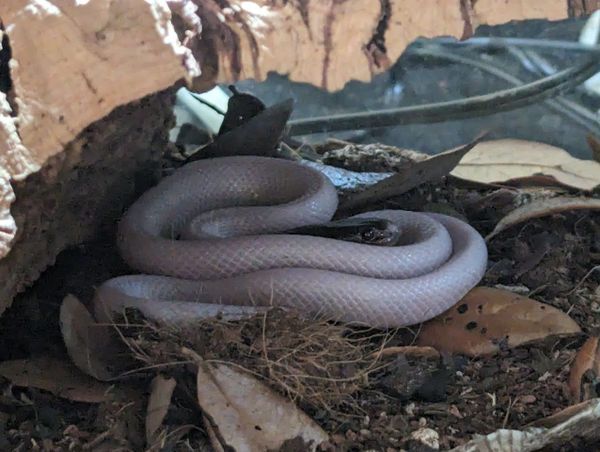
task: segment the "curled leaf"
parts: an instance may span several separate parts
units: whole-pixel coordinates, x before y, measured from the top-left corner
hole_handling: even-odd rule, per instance
[[[221,157],[229,155],[251,155],[274,156],[276,152],[276,147],[283,135],[285,127],[293,109],[293,99],[287,99],[256,114],[230,130],[226,128],[215,141],[204,147],[189,158],[188,162],[204,158]]]
[[[171,403],[172,394],[176,386],[176,382],[174,378],[165,378],[158,374],[151,382],[151,390],[148,402],[147,411],[145,422],[146,438],[147,444],[152,445],[156,440],[156,435],[166,416]]]
[[[364,191],[352,195],[340,206],[340,210],[350,210],[364,205],[382,200],[393,196],[397,196],[424,183],[442,178],[447,175],[478,142],[481,138],[477,138],[473,142],[438,154],[423,160],[415,161],[414,164],[406,166],[393,175],[375,184]]]
[[[503,139],[483,142],[478,144],[460,163],[450,174],[459,178],[485,183],[495,183],[541,175],[549,176],[562,185],[583,190],[590,191],[600,184],[600,163],[588,160],[577,159],[561,148],[538,142],[512,139]]]
[[[121,354],[121,346],[112,334],[110,326],[98,324],[82,303],[74,295],[67,295],[63,301],[60,311],[60,323],[62,336],[69,355],[75,365],[84,372],[101,381],[108,381],[115,377],[118,373],[117,369],[122,365],[117,359]]]
[[[493,231],[485,238],[488,240],[505,230],[513,226],[531,219],[547,216],[567,211],[578,210],[600,210],[600,199],[588,198],[583,197],[579,198],[567,197],[557,197],[553,198],[536,200],[528,204],[522,206],[512,211],[498,222]]]
[[[462,300],[446,312],[424,324],[417,341],[418,345],[431,346],[439,350],[474,356],[492,354],[503,348],[511,348],[550,336],[570,335],[581,331],[577,323],[566,314],[556,308],[508,291],[486,287],[477,287],[469,292]]]
[[[578,402],[591,399],[599,396],[596,389],[597,386],[600,381],[600,358],[599,337],[589,337],[579,350],[572,365],[568,382],[570,391],[574,401]]]
[[[578,419],[595,422],[597,423],[600,416],[600,399],[593,399],[569,406],[551,415],[535,421],[527,425],[529,427],[534,427],[553,428],[566,423],[575,424]]]

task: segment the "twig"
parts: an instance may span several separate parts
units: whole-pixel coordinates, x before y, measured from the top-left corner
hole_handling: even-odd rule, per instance
[[[600,125],[595,114],[589,110],[576,103],[558,96],[556,99],[549,99],[545,101],[546,105],[553,110],[568,117],[579,125],[596,134],[600,134]],[[418,55],[442,58],[452,62],[472,66],[495,76],[516,86],[522,85],[524,82],[520,79],[496,66],[490,63],[479,61],[469,57],[457,55],[433,49],[423,49],[414,50],[414,53]]]
[[[592,273],[598,270],[600,270],[600,265],[595,265],[597,266],[592,267],[585,275],[573,288],[573,289],[566,294],[567,296],[573,294],[587,279]]]
[[[190,94],[199,102],[203,104],[214,111],[215,112],[220,115],[223,116],[225,115],[225,112],[218,107],[212,103],[204,99],[198,94],[190,91]]]
[[[518,397],[513,401],[510,396],[509,399],[507,409],[505,416],[503,420],[502,428],[505,429],[508,423],[509,418],[513,407],[516,402],[517,402],[518,398]]]

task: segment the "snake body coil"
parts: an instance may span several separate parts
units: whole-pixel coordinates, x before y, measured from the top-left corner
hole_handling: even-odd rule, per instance
[[[282,159],[240,156],[202,160],[187,164],[142,195],[125,214],[119,226],[118,245],[123,258],[132,268],[145,274],[113,278],[98,288],[94,302],[97,317],[128,307],[136,307],[146,316],[160,322],[177,324],[220,313],[226,317],[235,316],[270,305],[292,307],[305,313],[317,313],[333,319],[379,327],[396,327],[414,324],[430,319],[452,306],[480,281],[487,265],[487,251],[484,240],[471,226],[457,219],[442,215],[393,210],[369,212],[357,216],[385,218],[396,223],[403,233],[400,246],[386,247],[356,243],[328,238],[280,233],[294,228],[330,221],[337,207],[337,192],[326,177],[312,168]]]

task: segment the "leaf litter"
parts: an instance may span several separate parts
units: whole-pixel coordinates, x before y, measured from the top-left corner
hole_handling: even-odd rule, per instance
[[[432,447],[447,450],[476,450],[476,444],[514,444],[514,450],[533,450],[527,444],[539,443],[555,451],[553,442],[564,435],[572,416],[580,416],[582,426],[598,411],[593,391],[596,362],[581,358],[588,348],[580,331],[590,335],[600,327],[596,305],[599,274],[593,271],[600,257],[600,220],[593,208],[572,209],[575,204],[594,205],[598,196],[591,190],[582,198],[580,186],[554,173],[544,180],[530,164],[528,172],[489,178],[451,174],[481,143],[460,148],[458,166],[451,151],[448,163],[414,177],[409,171],[435,158],[386,146],[362,146],[339,142],[311,149],[311,156],[320,155],[323,162],[356,171],[370,171],[408,174],[382,194],[364,197],[351,208],[367,204],[368,208],[439,209],[464,218],[488,238],[490,265],[480,287],[451,309],[460,322],[442,322],[446,313],[430,323],[444,323],[427,345],[428,324],[392,331],[358,330],[323,320],[315,321],[277,309],[240,321],[206,320],[187,330],[167,329],[151,323],[130,311],[120,324],[102,330],[112,337],[91,333],[97,326],[80,301],[57,290],[54,306],[61,306],[60,317],[64,344],[83,375],[88,373],[122,391],[120,398],[86,400],[98,408],[92,422],[64,423],[48,431],[47,419],[26,417],[32,405],[45,407],[57,391],[51,384],[24,383],[18,373],[5,375],[5,393],[24,403],[14,404],[21,416],[6,416],[7,440],[11,446],[44,442],[49,447],[101,449],[199,450],[224,449],[235,443],[237,451],[276,446],[283,450],[308,450],[303,434],[311,430],[314,440],[326,439],[318,450],[406,450]],[[296,418],[289,435],[279,436],[262,427],[261,415]],[[88,407],[81,405],[80,396],[62,392],[60,397],[70,399],[56,409],[85,418]],[[583,436],[569,436],[574,451],[591,443]],[[99,344],[121,342],[117,353],[106,355]],[[352,189],[341,193],[342,199],[350,199],[362,190]],[[9,315],[2,333],[14,334]],[[230,410],[229,421],[219,417],[219,408]],[[255,412],[259,399],[271,407]],[[464,304],[474,318],[465,322]],[[73,383],[77,392],[87,388],[84,383]],[[118,360],[128,353],[126,365]],[[580,394],[572,393],[579,382]],[[519,214],[524,205],[531,211]],[[483,302],[487,309],[476,312]],[[37,284],[46,284],[43,276]]]

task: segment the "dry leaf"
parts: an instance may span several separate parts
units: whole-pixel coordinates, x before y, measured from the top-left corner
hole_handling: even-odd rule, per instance
[[[197,395],[199,404],[215,433],[214,437],[220,440],[219,446],[226,450],[230,447],[237,452],[267,450],[279,450],[285,441],[300,437],[306,444],[305,450],[315,450],[318,445],[328,439],[328,435],[310,418],[300,410],[289,400],[281,396],[247,373],[223,364],[209,365],[194,352],[186,349],[184,353],[193,358],[198,363],[197,386]]]
[[[557,197],[546,199],[539,199],[517,208],[509,213],[498,222],[492,232],[485,237],[487,241],[501,232],[515,225],[531,219],[547,216],[567,211],[578,210],[600,210],[600,199],[588,198],[583,197],[579,198],[567,197]]]
[[[534,427],[553,428],[568,421],[574,417],[589,410],[590,408],[598,410],[600,399],[595,399],[578,403],[567,407],[551,415],[541,419],[539,419],[527,425],[527,427]]]
[[[582,190],[591,190],[600,184],[600,163],[589,160],[582,160],[573,157],[563,149],[542,143],[530,141],[511,139],[503,139],[478,143],[452,172],[453,176],[484,183],[497,183],[541,174],[551,176],[563,185]]]
[[[57,396],[77,402],[98,403],[105,401],[110,385],[100,382],[83,373],[70,362],[47,357],[38,357],[29,359],[6,361],[0,363],[0,375],[11,381],[14,385],[22,387],[31,387],[48,391]]]
[[[566,409],[552,416],[530,424],[521,431],[515,430],[500,429],[495,432],[484,436],[478,435],[467,443],[451,450],[451,452],[494,452],[501,451],[522,452],[537,451],[549,446],[555,446],[567,444],[576,438],[583,439],[590,442],[598,438],[598,422],[600,418],[600,399],[595,399]],[[549,447],[554,451],[558,447]]]
[[[87,374],[101,381],[109,381],[118,374],[117,369],[120,365],[116,357],[122,355],[120,345],[111,334],[111,327],[97,324],[83,304],[73,295],[67,295],[63,301],[60,311],[60,323],[63,339],[69,355],[77,367]]]
[[[174,378],[165,378],[158,374],[151,382],[151,390],[148,402],[147,412],[145,421],[146,439],[148,446],[152,445],[156,440],[156,433],[161,426],[169,409],[173,392],[176,386],[176,382]]]
[[[569,388],[574,401],[578,402],[591,399],[598,396],[596,388],[600,380],[600,348],[598,347],[599,337],[590,337],[582,346],[578,352],[572,365],[569,377]]]
[[[469,292],[461,301],[444,313],[424,325],[416,343],[423,346],[431,346],[441,351],[460,353],[471,356],[475,356],[495,353],[501,348],[512,348],[522,344],[552,336],[573,334],[581,331],[577,323],[566,314],[556,308],[508,291],[486,287],[477,287]]]
[[[402,169],[395,174],[377,183],[363,191],[352,195],[344,202],[340,205],[340,210],[347,210],[356,208],[371,203],[377,202],[403,193],[424,183],[442,178],[448,174],[461,160],[466,154],[476,146],[481,138],[477,138],[473,142],[438,154],[421,161],[415,161],[414,164]]]

